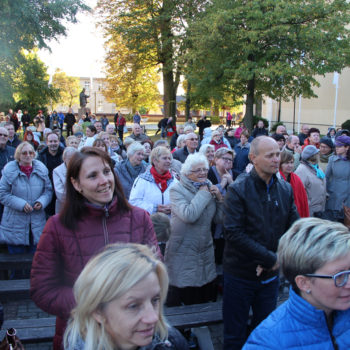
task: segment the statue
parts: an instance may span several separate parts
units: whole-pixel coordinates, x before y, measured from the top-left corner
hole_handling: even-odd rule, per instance
[[[89,98],[89,96],[85,94],[85,89],[84,87],[79,96],[80,102],[80,106],[81,108],[85,108],[85,107],[87,103],[87,98]]]

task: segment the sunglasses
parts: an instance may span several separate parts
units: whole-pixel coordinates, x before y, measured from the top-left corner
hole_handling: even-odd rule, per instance
[[[34,155],[34,152],[32,151],[23,151],[25,152],[21,152],[21,155],[27,156],[28,155]]]

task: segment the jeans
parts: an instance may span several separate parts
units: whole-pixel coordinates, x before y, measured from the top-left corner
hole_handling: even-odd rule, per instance
[[[279,277],[269,283],[264,284],[259,281],[251,281],[235,277],[227,273],[224,273],[223,311],[224,331],[224,350],[240,350],[244,344],[249,334],[247,324],[248,323],[250,307],[252,308],[253,314],[251,325],[251,330],[253,329],[271,313],[276,308],[279,284]]]

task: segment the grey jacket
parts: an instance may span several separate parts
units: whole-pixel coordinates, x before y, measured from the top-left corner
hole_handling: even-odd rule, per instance
[[[216,201],[208,191],[198,191],[187,177],[181,176],[180,181],[170,189],[170,199],[172,204],[171,213],[171,234],[165,252],[165,262],[167,266],[170,279],[170,285],[181,288],[188,287],[200,287],[214,280],[216,276],[216,272],[213,243],[211,231],[211,225],[213,218],[216,223],[222,222],[223,210],[222,212],[223,204]]]
[[[299,176],[303,183],[307,194],[309,206],[310,216],[313,216],[314,212],[325,211],[326,193],[326,178],[322,179],[318,178],[315,171],[309,166],[301,162],[295,172],[295,174]]]
[[[0,181],[0,202],[5,206],[0,227],[0,242],[15,245],[29,245],[29,232],[31,228],[34,240],[34,245],[38,243],[41,234],[46,222],[46,218],[44,208],[50,203],[52,196],[52,186],[48,175],[48,171],[44,164],[37,160],[33,160],[33,170],[29,179],[20,169],[17,161],[12,161],[7,164],[3,171],[3,175]],[[41,210],[34,210],[30,213],[26,213],[22,210],[27,202],[32,206],[38,201],[42,204]]]
[[[341,159],[336,155],[330,157],[326,170],[327,187],[327,191],[329,196],[326,205],[326,209],[335,210],[341,210],[343,207],[343,201],[346,206],[350,207],[350,160],[345,161]]]
[[[127,165],[131,166],[129,160],[124,160],[123,162],[117,163],[114,169],[115,172],[122,185],[124,192],[126,198],[129,199],[130,195],[131,189],[135,180],[138,176],[139,175],[145,172],[147,167],[143,162],[141,164],[142,168],[140,172],[138,174],[130,172]]]
[[[62,164],[57,167],[53,170],[53,180],[54,188],[56,196],[55,213],[59,213],[65,199],[65,188],[66,178],[67,168],[65,163],[63,162]]]

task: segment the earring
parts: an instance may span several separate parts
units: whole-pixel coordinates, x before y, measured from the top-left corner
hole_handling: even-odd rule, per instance
[[[311,290],[307,290],[306,292],[307,294],[311,294]]]

